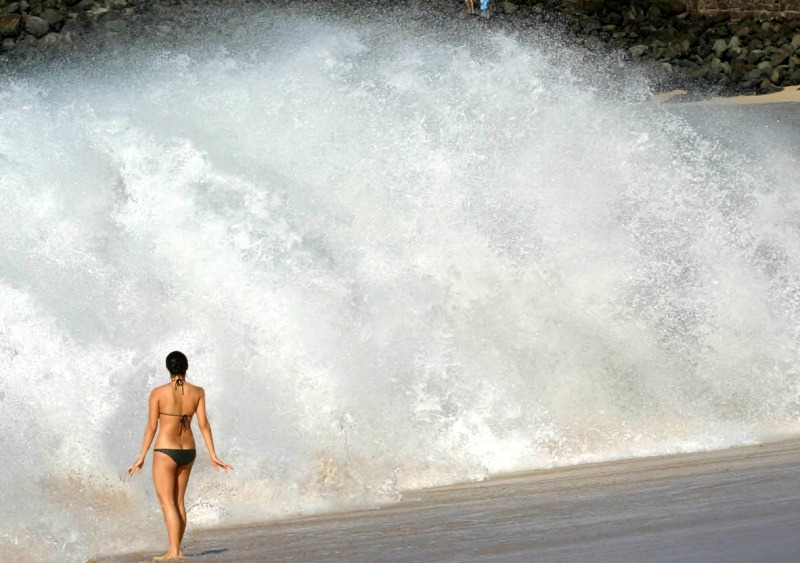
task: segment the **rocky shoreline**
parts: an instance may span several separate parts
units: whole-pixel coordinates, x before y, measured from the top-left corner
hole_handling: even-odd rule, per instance
[[[649,1],[591,0],[577,4],[568,5],[552,0],[548,0],[554,10],[562,10],[570,15],[568,26],[572,33],[583,40],[625,50],[630,58],[644,61],[667,77],[674,74],[674,79],[665,81],[680,86],[690,83],[705,85],[726,93],[770,93],[792,85],[800,85],[800,19],[748,17],[733,20],[727,15],[710,16],[688,12],[685,3],[680,0]],[[513,12],[515,6],[507,6]]]
[[[480,24],[522,34],[532,29],[546,27],[559,33],[566,42],[579,45],[591,52],[622,53],[625,58],[637,61],[646,69],[658,91],[681,87],[715,94],[768,93],[789,85],[800,85],[800,19],[780,19],[766,20],[754,17],[733,20],[726,16],[707,16],[688,12],[682,0],[519,0],[493,2],[489,21],[480,20]],[[80,52],[86,42],[101,47],[166,37],[179,25],[184,16],[214,2],[194,0],[0,0],[0,66],[14,67],[44,59],[51,53]],[[418,17],[466,25],[478,20],[467,15],[462,0],[410,0],[404,3],[385,0],[247,2],[243,0],[237,4],[250,7],[276,5],[331,10],[351,15],[363,11],[407,8]]]

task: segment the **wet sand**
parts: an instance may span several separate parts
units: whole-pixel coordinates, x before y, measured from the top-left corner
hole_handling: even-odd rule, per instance
[[[480,482],[405,493],[402,502],[379,509],[308,517],[295,520],[193,532],[186,540],[185,551],[188,560],[219,561],[587,561],[800,561],[800,437],[767,444],[719,451],[607,462],[508,475]],[[100,560],[127,562],[149,560],[155,553],[137,553]]]
[[[738,105],[761,104],[788,103],[796,103],[800,102],[800,85],[784,87],[779,91],[770,94],[754,95],[740,95],[728,97],[714,97],[707,99],[696,101],[684,101],[685,98],[692,99],[688,92],[682,89],[674,90],[656,95],[650,101],[654,103],[675,102],[700,105]]]

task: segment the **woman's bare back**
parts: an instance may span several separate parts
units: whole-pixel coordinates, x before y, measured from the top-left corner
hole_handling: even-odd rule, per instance
[[[151,400],[157,401],[159,430],[155,445],[156,448],[173,449],[195,449],[196,445],[190,424],[204,395],[203,389],[184,380],[175,380],[153,390]]]

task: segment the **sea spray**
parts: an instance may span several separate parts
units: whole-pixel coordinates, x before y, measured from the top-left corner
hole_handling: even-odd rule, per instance
[[[227,476],[211,472],[201,445],[188,496],[190,525],[242,522],[396,501],[404,489],[483,478],[492,473],[622,457],[714,448],[753,441],[778,427],[791,427],[798,413],[797,356],[800,347],[797,161],[779,137],[759,153],[727,144],[673,112],[639,104],[647,85],[632,69],[626,83],[589,74],[584,54],[554,48],[545,34],[519,39],[482,30],[469,37],[428,32],[424,23],[330,20],[275,11],[254,14],[237,31],[235,44],[192,41],[119,53],[65,76],[52,69],[4,82],[0,94],[0,367],[3,378],[0,436],[10,460],[0,479],[3,506],[0,547],[3,558],[80,559],[102,552],[162,547],[161,519],[147,472],[125,484],[117,477],[139,451],[149,389],[168,380],[162,358],[175,348],[188,354],[190,381],[205,387],[219,453],[237,469]]]

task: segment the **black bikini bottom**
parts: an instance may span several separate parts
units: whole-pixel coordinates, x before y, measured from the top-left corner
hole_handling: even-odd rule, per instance
[[[178,466],[181,466],[189,464],[193,462],[196,456],[196,449],[154,449],[155,452],[160,452],[165,454],[172,458]]]

